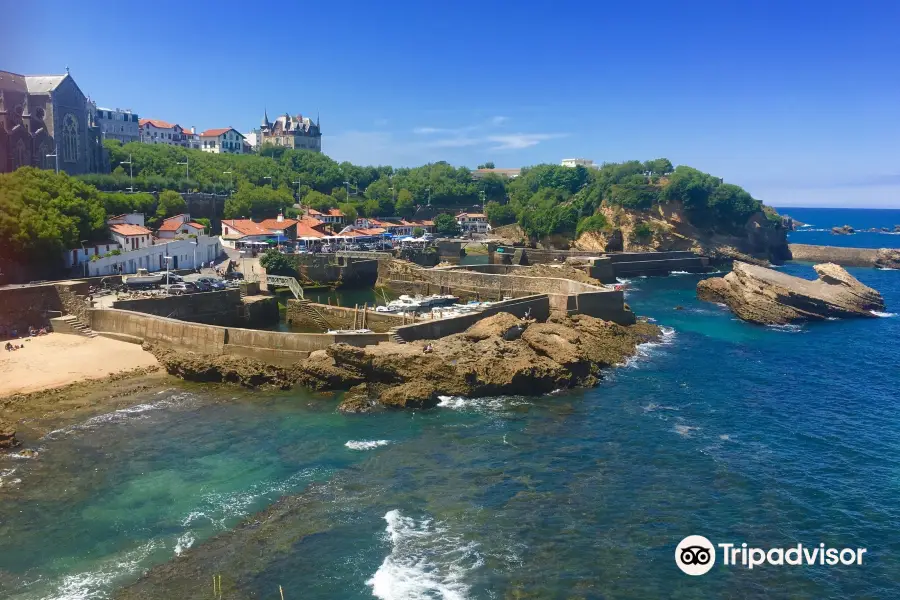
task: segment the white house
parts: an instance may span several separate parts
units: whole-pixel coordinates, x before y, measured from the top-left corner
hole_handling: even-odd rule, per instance
[[[594,161],[590,159],[580,158],[568,158],[566,159],[562,159],[561,166],[565,167],[574,168],[580,166],[591,169],[597,169],[600,167],[594,164]]]
[[[136,250],[153,244],[153,236],[151,231],[144,226],[144,218],[143,214],[134,213],[119,215],[108,219],[107,221],[112,239],[117,243],[125,250]]]
[[[199,135],[200,141],[200,149],[206,152],[219,153],[244,154],[244,135],[233,128],[229,127],[227,128],[211,129],[203,132]]]
[[[164,271],[167,267],[172,270],[196,268],[217,258],[222,250],[218,238],[203,235],[195,239],[177,240],[155,244],[131,251],[124,251],[118,255],[88,261],[86,264],[87,276],[98,276],[135,273],[141,268],[153,272]]]
[[[165,219],[157,230],[157,237],[160,239],[173,239],[177,237],[194,235],[198,236],[203,234],[205,230],[205,225],[191,221],[189,214],[181,214]]]
[[[491,230],[486,215],[479,213],[461,213],[456,216],[457,223],[464,234],[476,233],[483,234]]]
[[[104,139],[115,139],[125,143],[139,141],[140,135],[140,121],[137,114],[128,109],[114,109],[99,107],[93,102],[89,102],[89,108],[101,130],[102,135]]]
[[[73,249],[67,250],[63,253],[63,263],[66,268],[71,268],[82,264],[91,260],[93,256],[103,256],[114,250],[120,250],[121,246],[116,242],[108,241],[109,242],[97,243]]]
[[[224,247],[235,248],[240,244],[255,242],[264,242],[273,236],[271,231],[261,224],[248,219],[233,219],[221,221],[222,229],[221,241]]]
[[[325,212],[321,212],[311,208],[307,210],[307,215],[325,223],[339,225],[343,224],[345,220],[345,215],[339,210],[335,208],[332,208]]]

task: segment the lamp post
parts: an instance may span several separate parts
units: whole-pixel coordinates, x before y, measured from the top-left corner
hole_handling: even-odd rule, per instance
[[[230,195],[233,195],[233,191],[234,187],[233,182],[233,177],[229,178],[230,187],[229,189]],[[223,171],[223,174],[232,175],[233,175],[233,172],[229,170],[230,171]]]
[[[186,157],[185,161],[183,162],[178,162],[175,164],[181,165],[185,165],[186,167],[186,179],[189,179],[189,157]]]
[[[128,161],[121,161],[120,164],[128,164],[130,168],[130,181],[131,185],[129,189],[130,193],[134,193],[133,182],[133,165],[132,156],[130,153]]]
[[[193,260],[192,264],[193,268],[199,272],[199,269],[197,268],[196,261],[196,252],[198,244],[198,242],[196,241],[189,242],[194,246],[193,251]]]
[[[166,255],[164,256],[166,264],[166,275],[165,279],[166,285],[166,295],[168,296],[170,292],[170,286],[171,284],[169,276],[169,262],[171,258],[168,254],[168,242],[166,245]]]
[[[84,256],[85,260],[84,265],[84,276],[87,277],[87,255],[86,250],[84,244],[89,240],[80,240],[80,242]]]
[[[47,154],[46,157],[53,157],[55,160],[55,171],[58,176],[59,171],[58,152],[58,143],[56,143],[55,146],[55,152],[52,154]]]
[[[299,179],[298,181],[293,181],[292,183],[297,185],[297,203],[299,206],[301,210],[302,208],[302,200],[300,197],[300,187],[302,183]]]

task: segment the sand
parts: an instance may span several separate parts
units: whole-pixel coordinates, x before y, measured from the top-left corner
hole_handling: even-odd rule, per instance
[[[23,349],[12,352],[4,351],[5,341],[0,344],[0,398],[14,394],[30,393],[94,379],[100,379],[125,371],[158,366],[156,358],[138,345],[102,337],[91,338],[68,334],[52,333],[51,334],[14,342],[25,345]]]

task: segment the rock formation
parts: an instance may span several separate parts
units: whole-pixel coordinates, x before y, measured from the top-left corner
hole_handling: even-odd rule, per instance
[[[0,420],[0,450],[8,449],[17,447],[20,444],[16,437],[16,432],[14,426],[4,421]]]
[[[850,225],[846,225],[839,227],[832,227],[832,234],[839,235],[847,235],[855,233],[855,231]]]
[[[877,268],[890,269],[900,269],[900,250],[887,248],[877,249],[875,260],[875,265]]]
[[[281,388],[300,385],[316,390],[348,390],[340,409],[347,412],[365,412],[378,408],[426,408],[435,406],[442,395],[475,397],[507,394],[528,395],[540,394],[563,388],[595,385],[601,377],[601,369],[621,363],[634,353],[638,344],[659,338],[659,328],[648,323],[623,326],[583,315],[551,319],[544,323],[525,322],[509,313],[499,313],[481,320],[462,333],[435,340],[414,342],[406,344],[386,343],[360,348],[340,343],[312,353],[309,358],[290,367],[278,367],[243,358],[186,354],[166,349],[150,348],[168,372],[188,380],[238,383],[247,386],[273,386]]]
[[[702,300],[725,303],[740,319],[761,324],[785,324],[810,320],[823,320],[827,318],[862,317],[873,317],[872,311],[884,310],[883,297],[876,291],[862,284],[841,267],[831,263],[820,264],[813,267],[819,276],[818,280],[812,281],[792,276],[770,269],[735,261],[732,272],[721,278],[712,278],[699,282],[697,286],[698,297]]]

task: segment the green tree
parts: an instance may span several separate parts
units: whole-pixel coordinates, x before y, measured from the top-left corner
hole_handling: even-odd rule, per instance
[[[420,238],[425,234],[425,230],[421,227],[414,227],[412,231],[412,236],[416,238]]]
[[[644,162],[644,170],[654,175],[662,175],[670,173],[674,170],[672,163],[667,158],[660,158]]]
[[[260,258],[260,265],[265,269],[268,274],[277,275],[290,276],[297,277],[297,272],[294,262],[286,255],[274,249],[268,249]]]
[[[344,214],[345,219],[345,223],[349,225],[354,223],[358,217],[358,212],[355,204],[348,203],[344,203],[339,206],[340,211]]]
[[[348,195],[346,187],[337,187],[331,190],[331,195],[336,203],[342,203],[348,201]]]
[[[304,205],[320,212],[327,212],[328,210],[337,206],[337,204],[334,198],[314,190],[308,193],[303,202]]]
[[[380,205],[378,200],[371,199],[364,202],[361,208],[363,216],[371,218],[379,215]]]
[[[206,218],[193,218],[193,221],[200,224],[204,226],[205,230],[207,233],[211,232],[211,223],[210,219]]]
[[[443,236],[452,237],[459,235],[460,231],[459,225],[453,215],[446,213],[441,213],[434,218],[434,228],[436,233]]]
[[[578,223],[576,231],[577,238],[586,233],[596,231],[604,231],[609,229],[609,224],[606,218],[603,214],[598,213],[596,214],[582,218]]]
[[[394,213],[405,218],[411,218],[415,213],[415,206],[413,202],[412,194],[407,189],[401,189],[398,195],[397,200],[394,206]]]
[[[491,201],[486,204],[485,208],[487,217],[490,224],[494,227],[510,224],[516,222],[516,215],[514,209],[508,204],[503,205],[495,201]]]
[[[496,168],[494,162],[490,161],[489,161],[482,164],[478,165],[477,169],[494,169]]]
[[[160,221],[168,217],[185,213],[187,210],[187,205],[181,194],[173,190],[166,190],[160,193],[156,213],[156,218]]]

